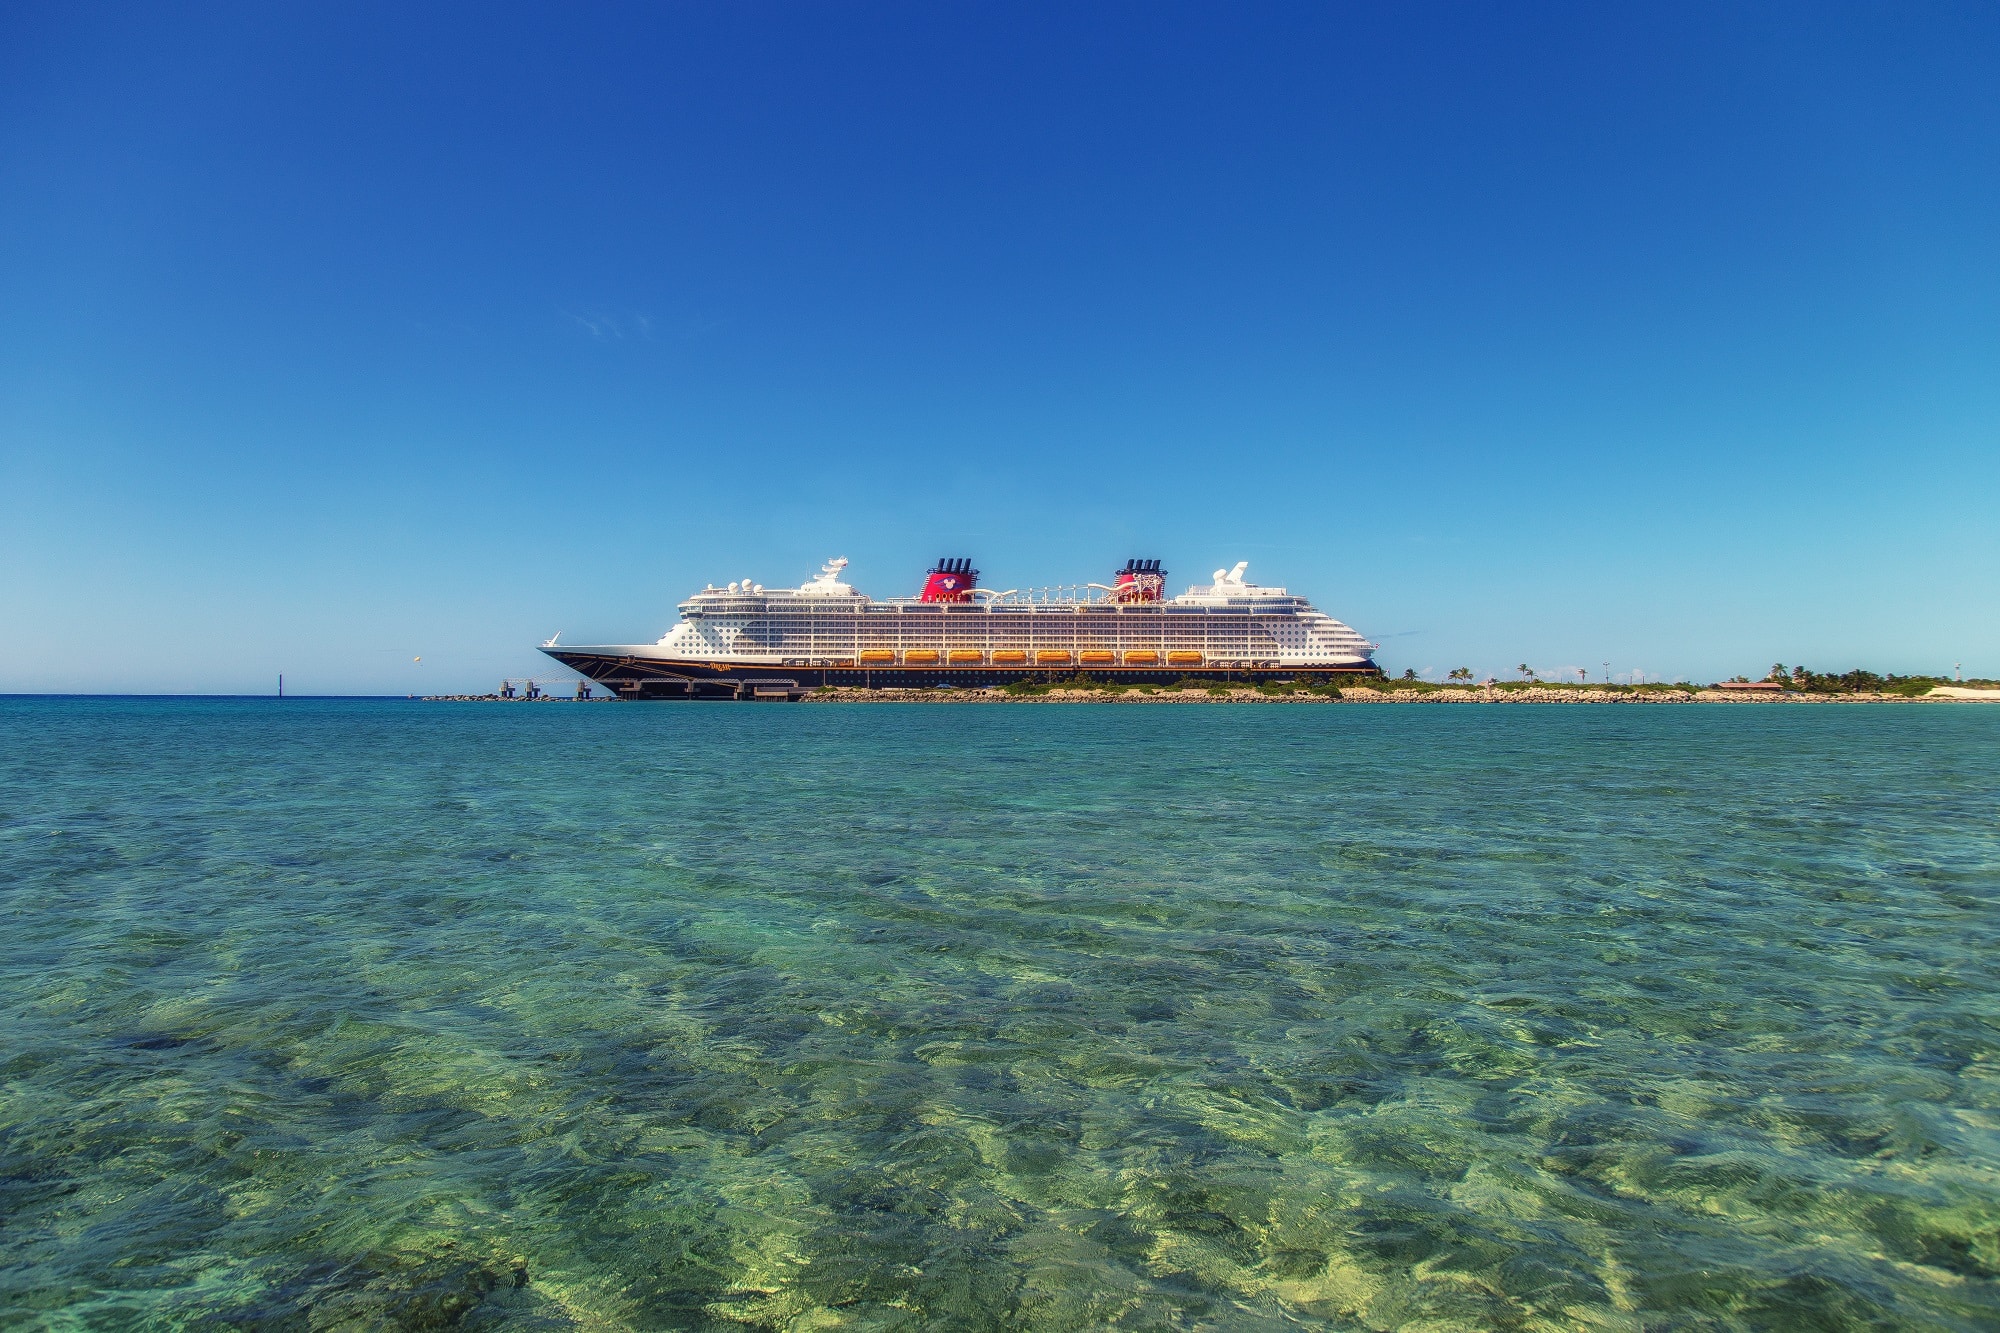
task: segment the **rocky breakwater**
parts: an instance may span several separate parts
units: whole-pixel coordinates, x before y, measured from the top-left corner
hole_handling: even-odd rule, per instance
[[[1395,687],[1396,686],[1345,688],[1339,691],[1344,702],[1405,703],[1467,703],[1656,704],[1714,703],[1745,706],[1788,705],[1934,703],[1966,698],[1975,692],[1933,690],[1923,696],[1876,692],[1771,692],[1749,693],[1690,685],[1625,687],[1543,685],[1482,688]],[[1993,698],[2000,702],[2000,692],[1993,692]]]
[[[1183,689],[1146,687],[1060,688],[1022,692],[1000,689],[905,689],[821,688],[806,696],[806,702],[829,703],[1012,704],[1118,703],[1123,704],[1526,704],[1637,705],[1715,703],[1742,706],[1805,704],[1949,703],[1955,697],[1938,690],[1922,697],[1880,693],[1740,693],[1690,685],[1626,687],[1540,685],[1455,688],[1397,682],[1371,687],[1222,687]]]
[[[1625,704],[1686,703],[1703,699],[1714,693],[1687,688],[1635,690],[1546,687],[1515,688],[1382,688],[1360,687],[1343,688],[1340,692],[1343,702],[1372,703],[1495,703]]]
[[[1919,696],[1871,692],[1833,693],[1784,692],[1748,693],[1689,685],[1628,687],[1576,686],[1507,686],[1488,688],[1387,687],[1344,688],[1340,692],[1344,702],[1403,703],[1669,704],[1712,703],[1746,706],[1810,704],[1885,704],[1948,701],[1957,696],[1935,691]]]
[[[1134,687],[1105,689],[1059,688],[1022,693],[999,689],[877,689],[823,687],[804,697],[809,703],[1021,704],[1108,703],[1143,704],[1294,703],[1340,703],[1336,691],[1284,693],[1266,692],[1248,688],[1207,690]]]

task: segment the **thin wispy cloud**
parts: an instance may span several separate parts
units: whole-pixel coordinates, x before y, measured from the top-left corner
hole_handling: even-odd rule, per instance
[[[670,310],[663,315],[642,311],[619,311],[567,309],[561,312],[571,330],[604,342],[628,340],[649,341],[660,339],[690,341],[704,336],[720,326],[720,322],[686,310]]]
[[[599,341],[623,340],[629,338],[651,338],[653,322],[649,316],[639,313],[622,314],[603,312],[580,313],[575,311],[564,311],[565,316],[574,328]]]

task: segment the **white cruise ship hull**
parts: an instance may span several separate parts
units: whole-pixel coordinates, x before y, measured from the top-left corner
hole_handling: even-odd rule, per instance
[[[1372,663],[1301,668],[1252,661],[1182,666],[1109,664],[1045,665],[936,664],[851,666],[685,659],[653,656],[652,645],[559,647],[542,649],[551,657],[627,699],[675,699],[793,697],[825,685],[870,688],[984,688],[1017,682],[1058,680],[1081,675],[1109,682],[1166,685],[1184,682],[1250,684],[1272,682],[1325,683],[1380,674]]]
[[[975,688],[1077,677],[1130,684],[1320,682],[1380,674],[1372,659],[1373,643],[1284,590],[1243,583],[1242,566],[1171,600],[1159,595],[1154,582],[1135,594],[1129,582],[1069,589],[995,593],[973,587],[978,573],[958,559],[941,563],[923,597],[875,601],[855,593],[836,577],[844,562],[834,562],[804,588],[767,590],[749,582],[704,590],[680,605],[682,620],[656,643],[639,645],[542,645],[542,652],[619,695],[631,699],[794,698],[822,685],[873,688]],[[1141,569],[1157,582],[1157,561]]]

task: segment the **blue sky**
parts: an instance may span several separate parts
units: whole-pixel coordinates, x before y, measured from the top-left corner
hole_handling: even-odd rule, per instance
[[[1786,663],[2000,674],[2000,7],[1965,5],[238,6],[13,4],[0,18],[0,691],[235,691],[397,692],[477,688],[537,671],[536,641],[650,641],[688,591],[714,579],[796,583],[838,553],[864,592],[910,593],[932,557],[966,553],[1001,587],[1102,577],[1130,554],[1164,557],[1177,586],[1240,559],[1372,635],[1391,669],[1585,667],[1709,678]]]

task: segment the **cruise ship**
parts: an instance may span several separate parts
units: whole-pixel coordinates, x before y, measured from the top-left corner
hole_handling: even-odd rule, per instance
[[[797,588],[768,588],[749,579],[704,588],[679,605],[680,621],[654,644],[578,646],[546,642],[541,651],[626,699],[796,698],[819,686],[878,688],[990,687],[1020,681],[1086,677],[1134,684],[1312,682],[1379,673],[1372,658],[1376,645],[1284,588],[1249,583],[1243,561],[1172,598],[1166,595],[1167,574],[1157,559],[1132,559],[1107,582],[1002,591],[983,588],[969,558],[940,558],[915,596],[873,600],[844,581],[845,558],[828,561],[815,577]]]

